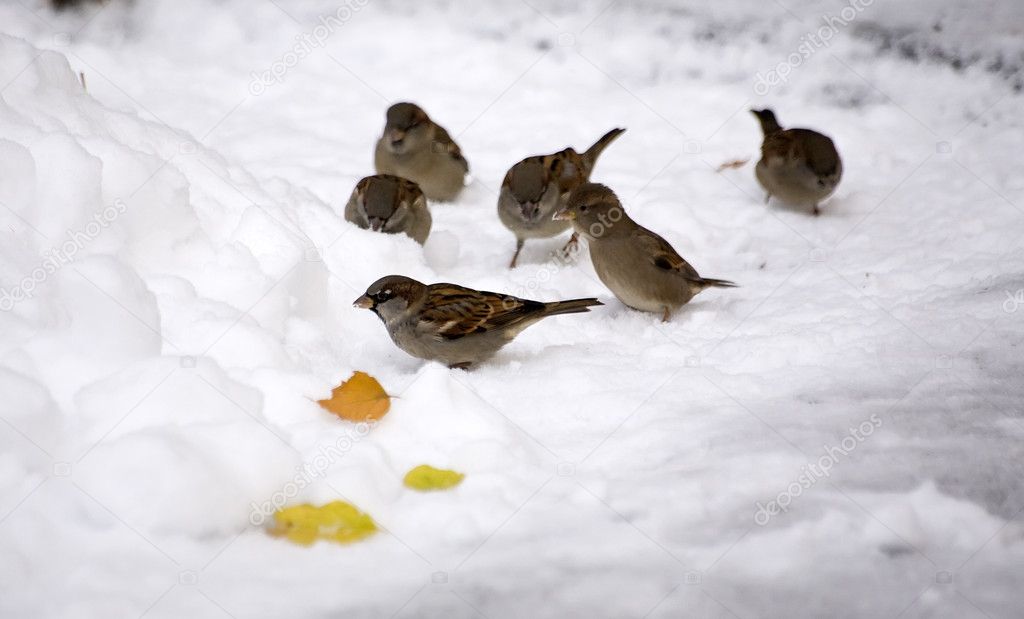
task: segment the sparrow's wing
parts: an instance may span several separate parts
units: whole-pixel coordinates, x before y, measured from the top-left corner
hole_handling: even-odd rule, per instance
[[[429,211],[426,199],[424,195],[421,191],[417,190],[417,192],[407,194],[409,197],[409,202],[411,209],[415,212],[420,212],[426,214],[429,218]]]
[[[638,243],[650,257],[653,264],[657,267],[666,271],[677,273],[688,280],[701,280],[700,274],[685,260],[681,257],[667,241],[655,233],[638,226],[633,232],[634,242]]]
[[[782,167],[790,165],[795,161],[798,161],[801,153],[797,147],[797,141],[791,133],[787,131],[779,131],[770,134],[764,138],[762,145],[762,156],[769,167]]]
[[[762,155],[769,166],[774,167],[807,166],[816,174],[823,176],[835,173],[839,164],[838,154],[831,139],[815,131],[803,129],[790,129],[771,134],[765,138],[762,147]]]
[[[560,193],[569,193],[585,182],[587,172],[584,162],[579,154],[572,148],[568,148],[549,156],[551,160],[549,167],[553,177],[558,180]]]
[[[394,177],[400,186],[398,194],[398,201],[407,203],[411,207],[415,209],[421,207],[426,208],[426,202],[425,197],[418,184],[413,181],[399,177]]]
[[[839,164],[839,157],[833,142],[830,138],[813,130],[801,129],[792,129],[786,132],[792,134],[795,144],[795,149],[798,154],[811,170],[820,176],[828,175],[835,172]]]
[[[463,164],[463,166],[468,172],[468,163],[462,154],[460,148],[455,142],[444,128],[435,124],[434,142],[449,153],[448,154]]]
[[[496,293],[475,290],[451,284],[435,284],[428,287],[425,302],[419,316],[418,329],[432,334],[439,339],[452,340],[509,326],[543,311],[546,304]]]

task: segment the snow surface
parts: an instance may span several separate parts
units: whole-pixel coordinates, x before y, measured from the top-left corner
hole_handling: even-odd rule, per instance
[[[1024,307],[1024,179],[1019,172],[1023,109],[1011,75],[978,61],[949,65],[950,52],[1021,58],[1021,10],[1009,0],[966,13],[956,2],[867,2],[824,44],[795,51],[847,2],[592,3],[324,1],[138,0],[54,15],[38,0],[0,4],[0,295],[31,292],[31,299],[0,298],[0,617],[896,617],[1014,617],[1024,605],[1022,354]],[[623,307],[598,282],[586,259],[564,266],[550,257],[564,239],[528,243],[516,271],[505,270],[514,242],[494,215],[497,185],[508,165],[527,155],[587,145],[613,125],[629,128],[601,160],[594,177],[616,189],[634,218],[665,235],[703,274],[736,280],[742,288],[704,293],[668,323]],[[350,303],[374,278],[393,272],[551,300],[596,294],[608,305],[588,315],[557,317],[529,329],[488,364],[467,373],[415,361],[393,347],[375,317]],[[389,101],[414,99],[458,137],[475,177],[457,204],[434,206],[434,231],[427,245],[352,228],[339,215],[355,180],[371,172],[371,150]],[[819,218],[762,201],[751,167],[715,172],[724,160],[756,156],[760,135],[748,107],[772,105],[784,124],[821,128],[835,139],[845,159],[845,179]],[[254,508],[287,494],[290,502],[350,499],[388,530],[356,545],[299,547],[264,534]],[[391,413],[373,428],[340,422],[314,403],[355,369],[371,372],[396,396]],[[420,495],[402,488],[402,475],[419,463],[458,469],[467,480],[452,492]],[[893,31],[947,51],[937,57],[887,53],[870,34]],[[788,65],[785,82],[763,91],[756,77]],[[278,82],[253,81],[276,65],[293,64]]]

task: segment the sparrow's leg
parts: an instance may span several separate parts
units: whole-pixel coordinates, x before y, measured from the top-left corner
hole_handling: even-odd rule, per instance
[[[462,362],[449,365],[449,369],[455,369],[468,370],[471,366],[473,362]]]
[[[764,204],[767,205],[768,205],[771,197],[771,194],[770,193],[766,193],[764,200]]]
[[[517,244],[515,252],[509,265],[509,269],[515,268],[519,254],[524,244],[524,239],[517,239]]]
[[[663,312],[662,321],[664,322],[668,322],[670,318],[670,310],[667,306],[663,308]]]
[[[821,212],[817,203],[813,205],[812,213],[814,216],[818,216],[822,213]]]
[[[577,250],[579,245],[578,240],[579,233],[573,232],[570,238],[560,251],[564,257],[567,257]]]

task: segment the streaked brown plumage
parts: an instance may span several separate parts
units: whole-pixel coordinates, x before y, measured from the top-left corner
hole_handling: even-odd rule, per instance
[[[420,107],[412,103],[404,102],[392,105],[387,111],[385,128],[375,147],[374,161],[377,174],[393,174],[416,182],[428,199],[443,201],[454,200],[462,190],[469,167],[459,147],[444,128],[432,121]]]
[[[616,128],[608,132],[583,153],[579,153],[571,147],[552,154],[527,157],[510,168],[503,181],[498,201],[498,215],[503,224],[515,234],[518,243],[509,267],[514,268],[525,240],[532,238],[546,238],[558,235],[571,227],[569,222],[553,220],[551,215],[564,206],[571,192],[582,184],[588,181],[599,156],[626,129]],[[575,244],[577,238],[575,233],[567,245],[566,249]]]
[[[451,367],[465,368],[489,358],[527,327],[546,317],[561,314],[587,312],[591,306],[602,304],[596,299],[590,298],[546,303],[444,283],[426,285],[408,277],[393,275],[382,278],[370,285],[365,294],[355,301],[354,306],[374,311],[384,324],[395,344],[410,355],[423,359],[440,361]]]
[[[664,238],[634,222],[626,213],[616,195],[604,185],[587,183],[573,192],[565,209],[554,216],[571,221],[576,231],[588,241],[590,257],[597,275],[621,302],[632,308],[661,315],[664,322],[668,320],[672,312],[688,302],[698,293],[709,287],[735,287],[735,283],[725,280],[702,277]]]
[[[832,194],[841,179],[843,169],[841,159],[832,140],[819,132],[802,128],[782,129],[771,109],[750,110],[759,120],[764,136],[761,149],[762,157],[754,169],[757,179],[767,193],[766,202],[773,196],[793,205],[810,205],[815,216],[820,213],[818,204]]]
[[[388,233],[404,233],[421,244],[425,243],[431,228],[432,220],[424,194],[413,181],[392,175],[382,174],[363,178],[356,185],[345,208],[345,219],[363,228]]]

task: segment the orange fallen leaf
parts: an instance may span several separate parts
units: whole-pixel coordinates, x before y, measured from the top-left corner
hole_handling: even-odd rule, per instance
[[[727,161],[719,165],[715,172],[720,172],[726,169],[734,169],[739,168],[746,164],[749,160],[749,158],[745,158],[741,159],[735,159]]]
[[[375,421],[381,419],[390,409],[390,398],[378,381],[367,373],[357,370],[349,379],[333,390],[330,398],[318,402],[323,408],[343,419],[356,422]]]

